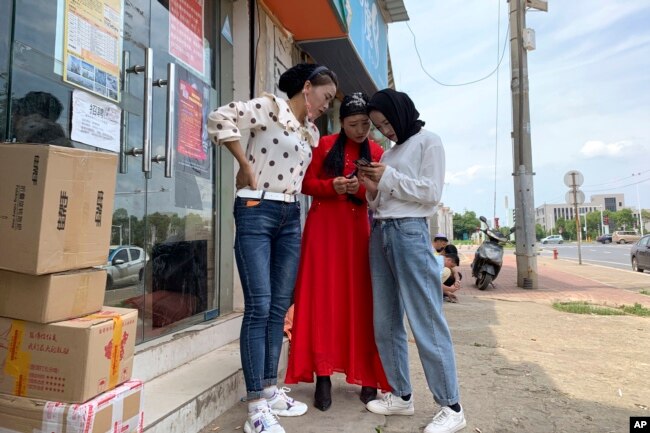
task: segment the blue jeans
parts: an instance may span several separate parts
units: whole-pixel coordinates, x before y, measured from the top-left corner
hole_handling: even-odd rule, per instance
[[[459,402],[459,394],[454,350],[450,332],[442,308],[441,268],[434,255],[425,218],[401,218],[374,221],[370,241],[370,260],[373,289],[374,324],[376,344],[392,393],[400,397],[413,393],[409,376],[408,337],[403,318],[405,311],[414,336],[428,385],[437,403],[444,406]]]
[[[252,200],[237,197],[235,202],[234,213],[236,227],[235,254],[244,296],[245,308],[240,337],[241,361],[246,384],[248,400],[261,398],[262,390],[266,387],[276,384],[279,358],[283,339],[284,318],[291,304],[299,261],[301,241],[300,204],[266,200],[262,200],[254,206],[247,206],[247,202]]]

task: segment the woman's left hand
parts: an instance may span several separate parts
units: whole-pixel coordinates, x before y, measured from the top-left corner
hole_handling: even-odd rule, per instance
[[[373,162],[368,166],[359,166],[359,172],[365,177],[373,181],[374,182],[379,183],[384,172],[386,168],[386,165],[378,162]]]

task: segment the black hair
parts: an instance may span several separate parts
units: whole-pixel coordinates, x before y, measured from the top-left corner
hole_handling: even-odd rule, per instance
[[[286,70],[280,77],[278,85],[279,89],[287,94],[288,98],[291,98],[302,90],[306,81],[310,81],[315,86],[333,84],[338,88],[338,79],[335,73],[326,67],[316,64],[300,63]]]
[[[444,256],[452,260],[453,263],[457,266],[461,265],[460,264],[459,256],[457,254],[451,253],[449,253]]]
[[[457,247],[456,246],[452,244],[449,244],[445,246],[444,249],[445,254],[453,254],[457,255],[458,253]]]
[[[334,144],[330,150],[323,163],[322,170],[325,175],[329,177],[333,177],[344,176],[345,154],[345,144],[347,140],[347,136],[342,128]],[[367,137],[360,145],[360,158],[364,158],[369,161],[371,161],[371,155],[369,141]],[[348,194],[348,200],[352,201],[355,204],[359,205],[364,204],[362,200],[352,194]]]
[[[345,148],[345,144],[347,140],[347,136],[342,128],[334,144],[330,150],[323,163],[323,171],[326,176],[334,177],[347,175],[342,171],[344,170]],[[369,141],[367,137],[360,145],[360,158],[364,158],[369,161],[371,161],[371,155]]]

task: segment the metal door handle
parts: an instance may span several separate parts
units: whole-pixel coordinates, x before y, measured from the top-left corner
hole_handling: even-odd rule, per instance
[[[120,151],[119,164],[119,173],[124,174],[128,173],[128,160],[127,155],[128,133],[128,114],[126,110],[122,108],[121,117]],[[130,67],[130,51],[123,51],[122,68],[123,68],[122,75],[122,94],[129,93],[129,73],[128,71]]]
[[[135,65],[125,70],[128,73],[139,73],[144,72],[144,96],[143,101],[144,105],[143,110],[143,148],[131,148],[123,154],[134,156],[142,155],[142,171],[148,174],[151,170],[151,154],[152,132],[152,117],[153,101],[152,97],[153,73],[153,50],[150,48],[145,48],[145,65]]]
[[[175,105],[176,83],[175,74],[176,76],[176,65],[173,63],[168,63],[167,68],[167,80],[160,79],[155,81],[153,85],[160,87],[167,86],[166,99],[167,106],[165,144],[165,156],[156,155],[151,159],[155,162],[165,162],[164,176],[168,178],[172,177],[173,164],[174,160],[173,145],[175,136]]]

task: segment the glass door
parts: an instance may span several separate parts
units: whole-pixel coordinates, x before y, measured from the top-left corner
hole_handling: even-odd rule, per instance
[[[112,100],[108,80],[81,59],[79,81],[94,76],[94,84],[85,87],[97,93],[97,85],[106,83],[102,97],[121,109],[118,168],[115,201],[112,218],[111,246],[107,254],[106,305],[136,308],[140,311],[137,341],[144,341],[219,315],[219,239],[215,167],[219,166],[218,153],[208,139],[205,127],[208,111],[218,103],[221,27],[221,2],[216,0],[102,0],[91,2],[95,7],[102,2],[106,15],[114,12],[110,5],[120,4],[123,24],[119,78],[119,97]],[[74,114],[73,95],[85,90],[63,80],[63,69],[75,73],[70,59],[65,67],[62,51],[71,22],[65,23],[65,7],[85,1],[62,0],[43,2],[39,0],[14,1],[14,38],[9,42],[12,54],[5,80],[0,56],[0,112],[7,127],[6,139],[18,142],[37,142],[92,149],[92,145],[71,139],[71,120]],[[2,84],[7,81],[12,96],[2,105]],[[0,55],[4,35],[0,31]],[[106,46],[97,44],[98,51]]]
[[[201,0],[151,0],[149,4],[125,2],[123,80],[125,115],[114,219],[113,244],[121,246],[110,253],[115,255],[121,250],[124,257],[112,259],[116,277],[122,280],[107,287],[106,300],[115,305],[122,305],[140,309],[141,338],[147,340],[206,319],[218,314],[216,238],[214,171],[216,154],[205,129],[209,109],[216,104],[215,79],[211,69],[218,56],[208,29],[218,28],[218,2],[205,2]]]

